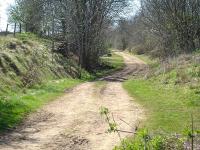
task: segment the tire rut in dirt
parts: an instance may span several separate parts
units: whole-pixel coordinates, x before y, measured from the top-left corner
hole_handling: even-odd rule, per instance
[[[77,135],[70,135],[60,134],[60,135],[53,138],[52,141],[52,142],[46,144],[40,149],[47,150],[45,149],[52,150],[87,150],[91,149],[89,147],[89,140],[87,138]]]

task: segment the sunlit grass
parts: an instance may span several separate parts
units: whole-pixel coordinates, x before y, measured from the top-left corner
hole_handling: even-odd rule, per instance
[[[48,102],[55,99],[63,94],[65,90],[73,87],[83,81],[72,79],[62,79],[60,80],[56,80],[50,81],[41,85],[36,86],[30,89],[25,90],[24,92],[10,93],[9,95],[1,96],[0,99],[0,131],[6,130],[7,129],[12,128],[18,124],[27,114],[36,110]]]
[[[95,72],[95,76],[97,77],[101,77],[112,73],[116,71],[121,70],[125,65],[123,58],[123,57],[114,53],[112,53],[112,56],[108,57],[109,56],[105,56],[101,58],[102,67],[101,68],[96,70]]]
[[[197,85],[193,88],[191,88],[194,83],[193,82],[185,83],[185,77],[189,81],[194,79],[187,71],[192,65],[189,66],[185,69],[183,71],[177,68],[171,68],[171,71],[166,72],[162,72],[156,75],[154,72],[158,70],[162,69],[158,62],[155,60],[151,60],[148,56],[140,55],[139,58],[143,60],[153,69],[150,77],[146,79],[141,78],[141,79],[130,80],[124,83],[125,88],[134,99],[142,105],[147,111],[146,116],[147,114],[147,120],[142,124],[147,128],[154,131],[156,130],[170,132],[182,132],[185,128],[191,124],[191,114],[194,115],[196,127],[200,128],[200,120],[197,118],[200,118],[200,96],[199,92],[200,90]]]

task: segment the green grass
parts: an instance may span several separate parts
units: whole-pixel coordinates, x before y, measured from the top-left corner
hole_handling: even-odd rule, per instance
[[[200,115],[200,88],[196,85],[197,81],[193,83],[194,78],[190,75],[191,73],[187,71],[192,65],[190,66],[183,66],[179,68],[186,68],[188,69],[181,70],[177,68],[172,68],[170,71],[161,73],[156,75],[154,73],[147,79],[140,78],[138,79],[130,80],[124,83],[124,87],[135,100],[143,106],[146,110],[147,120],[142,124],[146,127],[151,131],[163,131],[171,133],[178,132],[178,133],[182,132],[185,128],[191,124],[191,114],[195,115],[194,116],[195,124],[197,128],[200,128],[200,119],[199,121]],[[139,58],[145,61],[149,65],[153,72],[162,69],[157,60],[153,60],[148,57],[144,55],[140,55]],[[190,80],[191,82],[186,83],[184,82]],[[198,77],[195,76],[195,81]]]
[[[149,58],[151,57],[143,54],[141,55],[137,55],[135,54],[133,55],[144,61],[145,63],[146,61],[146,65],[147,64],[152,68],[160,67],[159,66],[159,64],[157,59],[155,59]],[[131,53],[130,52],[130,54],[131,54]]]
[[[114,68],[115,69],[122,69],[120,68],[124,67],[124,62],[123,57],[114,53],[113,53],[111,57],[102,57],[103,62],[108,65]]]
[[[72,79],[61,79],[59,80],[55,80],[47,82],[47,83],[36,86],[30,89],[28,89],[23,92],[14,93],[0,97],[0,131],[4,131],[11,128],[15,127],[17,124],[21,122],[26,115],[36,110],[42,106],[43,105],[63,94],[65,90],[73,87],[78,84],[82,82],[83,81]]]
[[[51,40],[47,38],[43,38],[38,36],[38,35],[31,33],[27,32],[27,33],[16,34],[16,38],[20,40],[21,41],[29,43],[29,41],[36,41],[44,44],[47,45],[51,46]]]
[[[168,66],[168,69],[165,69],[163,65],[159,64],[158,60],[151,59],[145,55],[135,55],[139,58],[146,62],[150,67],[149,75],[144,78],[140,77],[126,81],[123,85],[128,92],[134,99],[134,101],[138,102],[145,109],[146,119],[142,123],[138,132],[132,137],[124,140],[119,147],[116,147],[115,150],[120,150],[124,149],[123,145],[125,145],[127,150],[133,150],[144,149],[144,146],[150,146],[146,149],[153,149],[157,150],[164,149],[169,149],[169,147],[173,147],[173,149],[184,149],[183,144],[187,139],[191,138],[192,128],[191,129],[192,119],[191,114],[193,115],[194,123],[194,135],[199,134],[200,128],[200,87],[199,64],[193,61],[194,57],[181,57],[174,60],[169,61],[169,64],[164,64]],[[178,133],[179,137],[175,136],[174,133]],[[149,141],[145,141],[147,136]]]
[[[101,58],[101,64],[102,64],[101,68],[96,70],[95,73],[95,77],[98,78],[102,77],[106,75],[108,75],[114,72],[122,69],[125,65],[123,58],[123,57],[118,55],[114,53],[113,52],[111,57],[109,57],[105,56]]]
[[[191,120],[190,113],[194,113],[195,120],[197,125],[200,125],[199,122],[200,120],[196,120],[200,117],[198,110],[200,106],[200,101],[199,103],[200,95],[196,94],[187,87],[173,86],[168,86],[160,84],[161,83],[154,80],[145,80],[139,79],[137,80],[130,80],[124,83],[125,88],[135,99],[138,102],[147,110],[147,119],[144,124],[150,130],[156,131],[157,130],[163,130],[167,132],[181,132],[189,125]]]

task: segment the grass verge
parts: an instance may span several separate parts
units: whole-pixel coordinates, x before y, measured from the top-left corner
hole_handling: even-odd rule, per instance
[[[128,92],[134,99],[136,101],[144,107],[146,111],[146,120],[142,123],[141,127],[134,136],[124,140],[121,145],[114,148],[116,150],[124,150],[122,149],[130,150],[147,149],[145,150],[178,149],[191,149],[193,146],[195,150],[199,148],[200,134],[200,102],[199,69],[198,71],[199,64],[192,62],[192,59],[185,58],[181,61],[170,61],[166,64],[160,64],[144,55],[140,55],[139,58],[146,62],[150,67],[151,69],[148,75],[145,79],[140,77],[126,81],[123,85]]]
[[[193,113],[196,125],[200,125],[198,118],[200,118],[200,114],[198,113],[199,105],[197,102],[199,98],[200,100],[200,95],[194,94],[196,93],[188,89],[190,88],[177,86],[163,85],[153,79],[149,80],[137,79],[139,80],[130,80],[124,83],[124,88],[128,91],[130,95],[134,97],[136,101],[143,105],[147,110],[147,118],[148,118],[144,124],[149,130],[154,131],[176,132],[181,133],[191,122],[191,113]]]
[[[26,89],[24,92],[14,93],[10,93],[9,95],[1,96],[0,99],[0,132],[1,132],[14,127],[19,123],[20,123],[25,116],[31,112],[35,111],[43,105],[52,100],[63,94],[65,90],[73,87],[78,84],[82,82],[83,81],[72,79],[59,79],[61,80],[56,80],[50,81],[34,87],[30,89]]]
[[[95,77],[98,78],[111,74],[116,71],[121,70],[125,65],[123,58],[123,57],[114,53],[113,52],[111,57],[105,56],[101,58],[101,66],[96,70],[95,71]]]
[[[126,81],[123,86],[136,101],[146,108],[147,112],[147,119],[144,123],[147,128],[151,131],[158,131],[158,132],[162,131],[170,133],[178,132],[179,133],[181,132],[191,124],[191,114],[193,114],[196,126],[200,128],[200,120],[197,118],[200,118],[200,88],[192,86],[193,82],[189,83],[185,83],[183,79],[180,76],[180,68],[187,67],[181,64],[177,67],[172,68],[168,71],[161,71],[164,69],[160,65],[157,60],[153,60],[144,55],[140,55],[136,57],[138,57],[147,63],[151,67],[150,75],[147,79],[139,78]],[[187,78],[194,79],[187,74]],[[193,65],[191,63],[187,68]],[[184,77],[186,76],[184,73]],[[173,64],[173,62],[170,63]]]
[[[180,78],[180,72],[181,72],[179,68],[183,68],[187,66],[181,66],[172,68],[171,70],[162,72],[162,68],[157,60],[153,60],[144,55],[140,55],[136,57],[138,57],[143,60],[152,68],[150,72],[150,76],[146,79],[142,78],[132,80],[128,80],[128,81],[124,83],[124,88],[128,91],[131,96],[135,98],[136,101],[146,108],[147,112],[147,119],[144,123],[147,128],[151,131],[158,131],[158,132],[162,131],[170,133],[178,132],[179,133],[181,132],[191,124],[191,114],[193,114],[196,127],[200,128],[200,119],[199,121],[200,115],[200,89],[198,86],[192,87],[193,82],[189,83],[184,83],[182,78]],[[187,75],[191,80],[194,78]],[[196,76],[195,80],[198,79]],[[189,65],[187,68],[191,66]]]

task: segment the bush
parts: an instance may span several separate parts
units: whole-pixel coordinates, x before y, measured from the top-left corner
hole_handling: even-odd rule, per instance
[[[130,139],[127,139],[122,142],[121,146],[117,147],[114,148],[114,150],[151,150],[184,150],[184,144],[183,139],[177,136],[173,136],[157,135],[151,135],[148,131],[147,129],[142,129],[136,134],[134,138]]]

